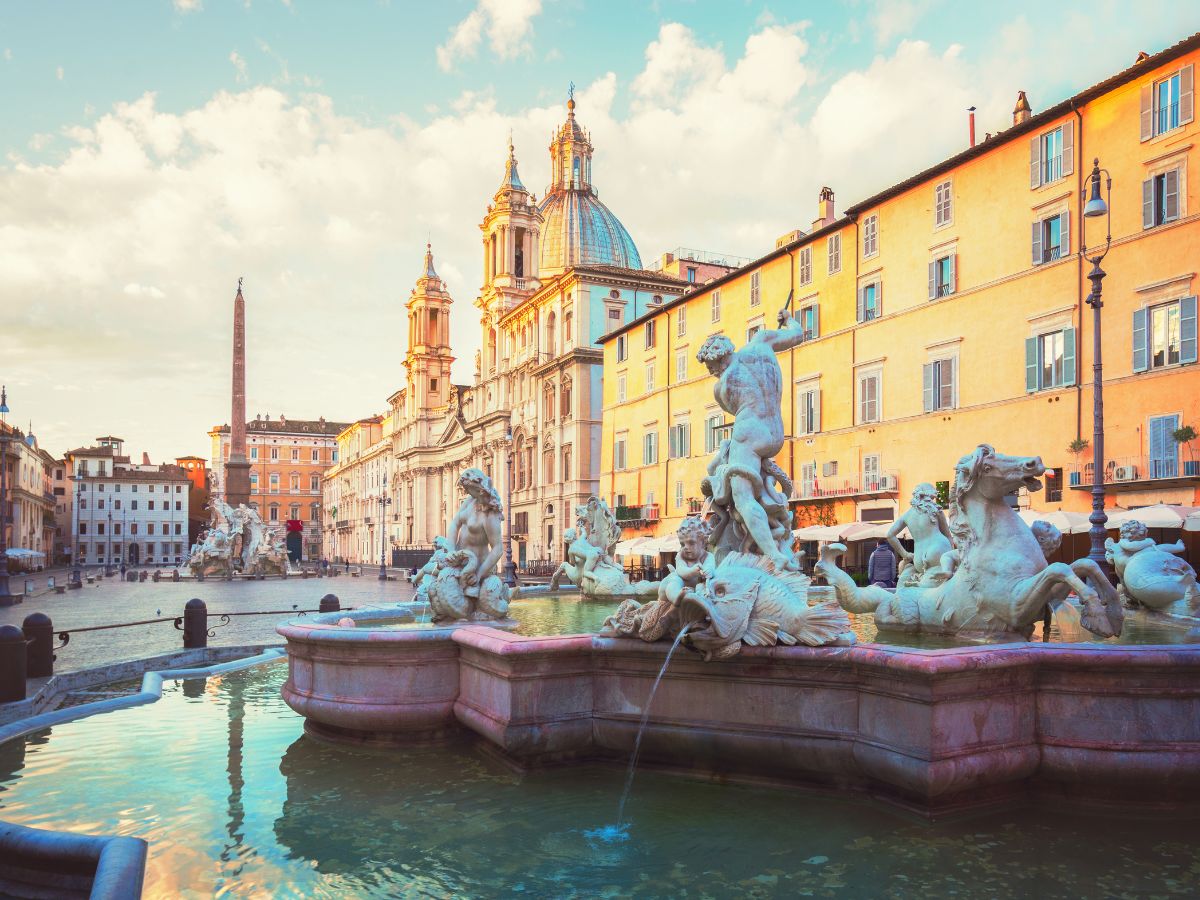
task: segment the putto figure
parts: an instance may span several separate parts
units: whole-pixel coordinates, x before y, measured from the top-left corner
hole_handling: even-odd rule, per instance
[[[760,552],[779,572],[798,569],[798,562],[791,548],[790,520],[787,503],[792,483],[772,459],[784,445],[784,429],[781,410],[782,375],[776,354],[801,344],[805,336],[801,324],[785,309],[778,313],[779,330],[760,330],[738,351],[726,335],[711,335],[697,352],[697,358],[717,380],[713,393],[722,410],[735,416],[730,438],[723,442],[708,467],[709,476],[702,484],[702,492],[711,497],[717,517],[713,542],[719,557],[730,551]]]
[[[1106,558],[1114,567],[1120,579],[1122,593],[1128,601],[1156,611],[1178,616],[1193,617],[1200,616],[1200,590],[1197,586],[1196,573],[1189,564],[1176,556],[1185,550],[1183,543],[1157,544],[1148,534],[1148,527],[1140,521],[1133,520],[1121,524],[1119,540],[1106,539]]]
[[[937,504],[937,493],[933,485],[926,482],[917,485],[913,490],[910,509],[894,522],[886,535],[888,543],[903,561],[899,577],[900,586],[933,586],[946,580],[953,572],[957,559],[953,546],[949,524],[943,511]],[[898,536],[906,527],[914,540],[914,551],[910,552],[903,547]]]
[[[653,587],[647,582],[631,585],[622,567],[615,560],[612,554],[622,532],[612,512],[603,500],[592,495],[587,504],[576,507],[576,527],[565,530],[564,538],[568,543],[566,558],[553,575],[549,584],[550,590],[557,590],[564,576],[589,598],[608,597],[627,593],[643,594]]]
[[[428,602],[428,596],[429,588],[434,581],[443,562],[452,549],[450,542],[445,536],[436,536],[433,541],[434,550],[429,560],[414,574],[409,579],[410,583],[416,587],[415,599],[419,601]]]
[[[501,540],[502,516],[501,501],[489,478],[478,468],[468,468],[459,478],[458,485],[467,495],[449,526],[444,555],[437,565],[437,571],[427,589],[433,622],[468,620],[503,619],[508,614],[509,590],[494,570],[504,549]]]

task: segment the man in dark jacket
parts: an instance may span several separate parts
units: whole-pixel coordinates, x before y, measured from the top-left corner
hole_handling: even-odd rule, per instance
[[[869,583],[893,589],[896,585],[897,569],[897,559],[885,540],[880,539],[870,557],[868,563],[868,579]]]

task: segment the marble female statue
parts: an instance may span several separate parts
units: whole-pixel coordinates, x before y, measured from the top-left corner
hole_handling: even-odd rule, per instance
[[[1106,539],[1106,556],[1113,565],[1120,579],[1122,592],[1131,601],[1153,610],[1179,616],[1200,617],[1200,595],[1195,572],[1187,563],[1176,555],[1184,552],[1184,543],[1158,544],[1148,536],[1148,528],[1141,521],[1131,520],[1121,525],[1119,540]]]
[[[981,445],[958,461],[952,493],[952,530],[959,547],[960,561],[952,576],[940,585],[929,587],[900,587],[894,593],[872,586],[860,588],[836,565],[835,558],[847,548],[840,544],[827,545],[815,569],[834,587],[839,603],[850,612],[873,612],[880,629],[1027,638],[1047,605],[1062,594],[1065,587],[1080,596],[1082,625],[1093,633],[1105,637],[1121,633],[1123,614],[1118,596],[1101,569],[1090,559],[1049,564],[1033,533],[1004,499],[1022,487],[1032,491],[1040,490],[1045,467],[1039,457],[1021,457],[998,454],[990,445]]]
[[[904,562],[899,577],[900,586],[934,586],[949,578],[957,561],[946,516],[936,503],[937,493],[932,483],[924,482],[914,488],[909,509],[893,523],[886,536],[887,542]],[[914,542],[914,549],[911,553],[900,543],[899,535],[906,527]]]
[[[804,338],[804,328],[784,309],[778,315],[779,330],[758,330],[739,351],[727,337],[720,334],[709,336],[696,356],[717,379],[713,395],[721,408],[735,417],[731,433],[710,462],[702,490],[718,509],[718,526],[714,534],[719,553],[740,550],[761,553],[779,571],[799,568],[791,548],[790,521],[786,492],[776,488],[775,483],[790,484],[772,458],[783,448],[785,436],[781,410],[782,374],[776,354],[800,344]]]
[[[441,572],[431,587],[429,596],[433,621],[447,621],[461,619],[503,618],[508,610],[509,590],[494,570],[503,552],[502,536],[502,505],[489,477],[477,468],[468,468],[459,478],[458,485],[467,495],[449,524],[447,537],[454,563],[452,574],[464,598],[461,603],[446,590],[444,597],[440,596],[437,587],[441,580]]]

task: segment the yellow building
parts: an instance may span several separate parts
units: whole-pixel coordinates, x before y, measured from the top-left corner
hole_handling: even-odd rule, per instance
[[[616,508],[628,534],[666,534],[699,505],[701,478],[726,425],[712,394],[714,382],[694,355],[709,334],[724,332],[738,347],[759,327],[773,328],[787,297],[810,338],[779,358],[785,382],[783,420],[789,438],[777,461],[793,477],[796,525],[891,520],[920,481],[948,489],[956,459],[982,441],[1012,453],[1039,454],[1053,471],[1043,494],[1014,498],[1022,507],[1084,511],[1090,508],[1091,447],[1072,455],[1068,445],[1092,435],[1092,315],[1082,237],[1093,250],[1105,242],[1105,219],[1082,217],[1093,157],[1111,173],[1111,249],[1104,261],[1102,339],[1108,503],[1125,507],[1161,502],[1193,504],[1200,488],[1200,464],[1171,435],[1184,424],[1199,426],[1196,314],[1197,264],[1200,259],[1200,193],[1188,170],[1200,161],[1192,91],[1199,34],[1033,116],[1022,92],[1010,128],[835,215],[833,191],[823,188],[812,229],[784,236],[773,251],[605,334],[601,494]]]

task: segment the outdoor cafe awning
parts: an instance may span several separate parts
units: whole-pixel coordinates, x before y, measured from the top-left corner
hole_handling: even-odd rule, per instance
[[[7,548],[6,555],[13,558],[45,558],[45,553],[24,548]]]
[[[802,541],[814,541],[824,543],[883,539],[892,526],[893,522],[853,522],[844,524],[828,526],[815,525],[802,527],[793,531],[793,536]],[[908,536],[907,529],[903,529],[900,536]]]

